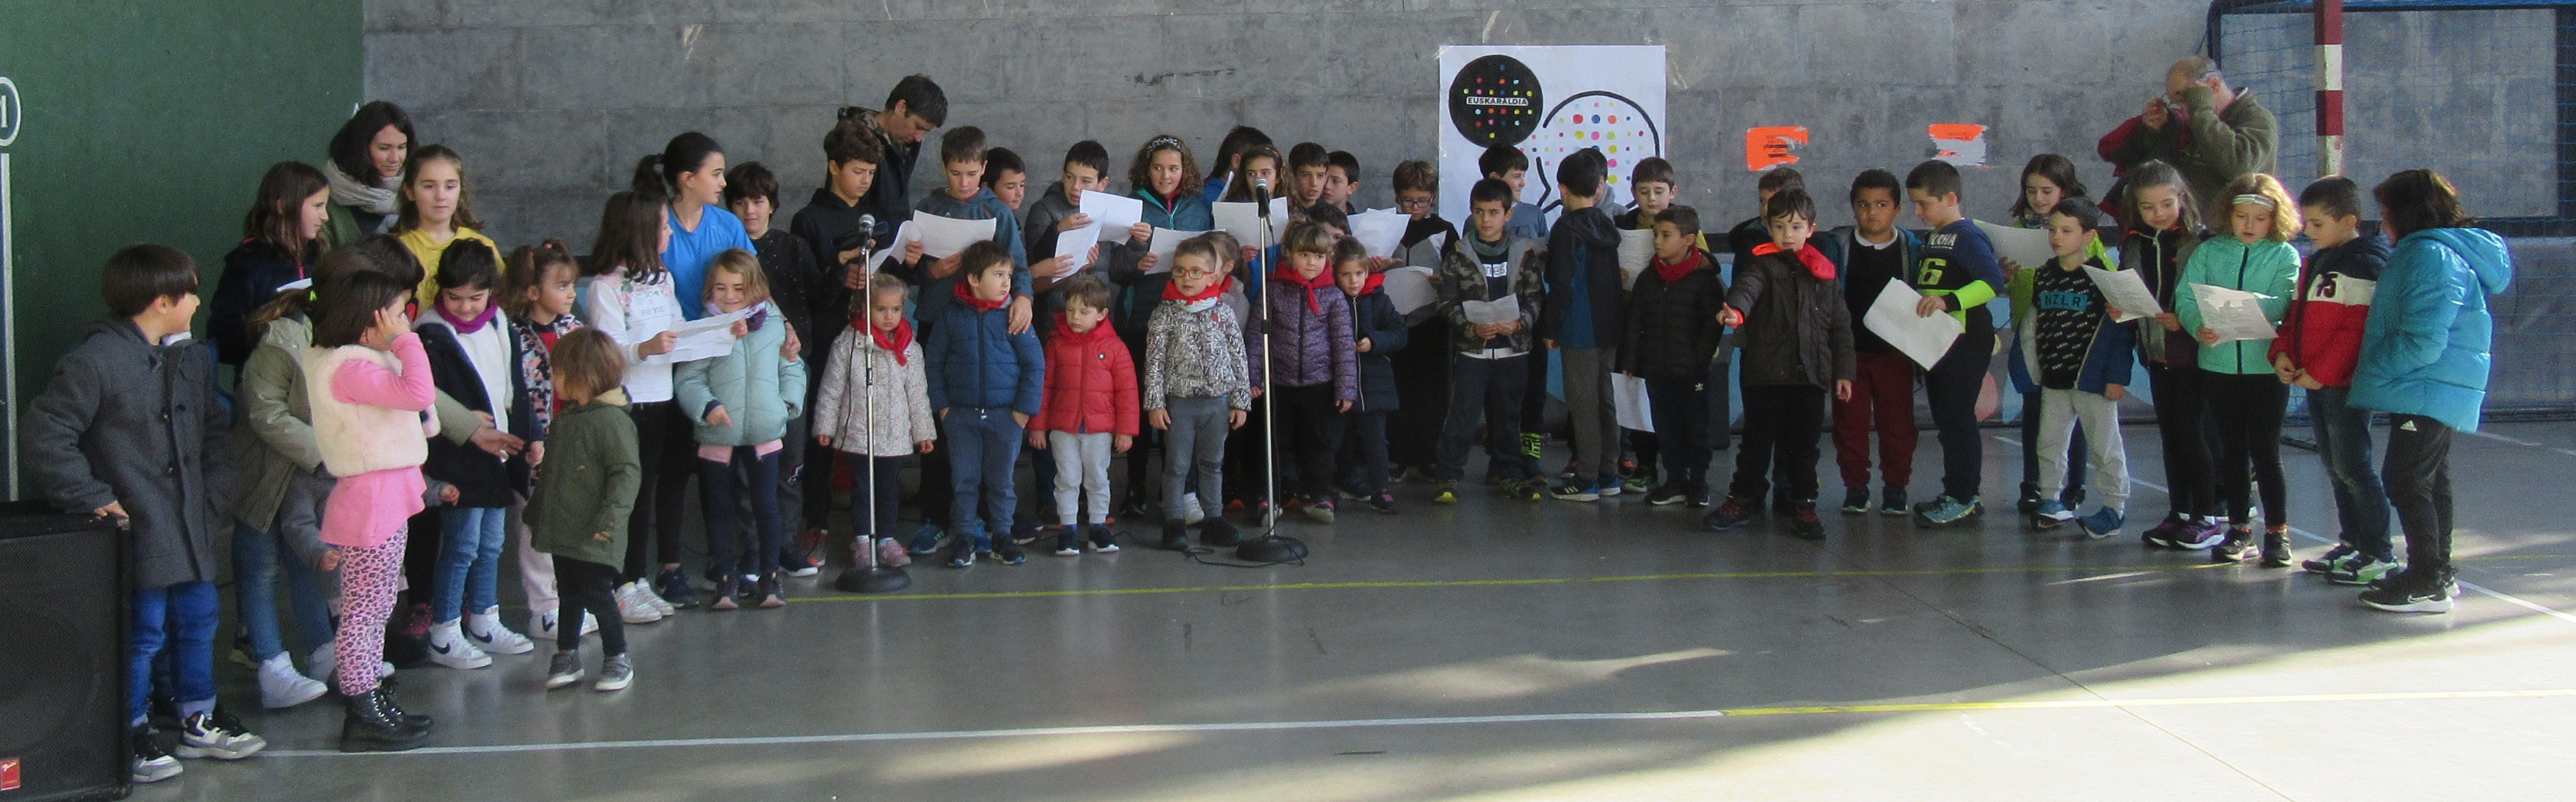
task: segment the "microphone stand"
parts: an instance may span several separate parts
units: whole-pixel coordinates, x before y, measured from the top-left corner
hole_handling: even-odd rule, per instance
[[[1275,371],[1274,348],[1269,336],[1272,328],[1270,293],[1277,290],[1267,283],[1272,280],[1271,252],[1277,247],[1277,235],[1268,211],[1267,186],[1262,186],[1256,201],[1256,215],[1262,222],[1264,246],[1256,256],[1261,270],[1254,276],[1264,283],[1257,299],[1262,326],[1264,371],[1262,389],[1265,493],[1263,497],[1268,506],[1264,510],[1261,528],[1265,536],[1274,535],[1283,507],[1276,493],[1276,475],[1279,468],[1275,440],[1276,399],[1272,391]]]
[[[835,578],[835,586],[844,592],[861,593],[891,592],[907,588],[912,582],[903,568],[882,566],[879,562],[875,520],[881,511],[876,508],[880,501],[875,494],[876,460],[863,441],[859,456],[864,464],[864,484],[856,493],[866,500],[867,513],[859,523],[861,561]],[[874,426],[874,360],[864,357],[865,347],[862,343],[860,363],[863,417]],[[869,285],[874,275],[873,264],[868,253],[872,240],[860,248],[859,264],[860,268],[859,292],[861,309],[870,308]],[[875,433],[871,430],[865,438],[871,441]]]

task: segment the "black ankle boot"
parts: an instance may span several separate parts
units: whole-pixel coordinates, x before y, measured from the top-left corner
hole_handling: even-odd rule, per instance
[[[382,696],[382,701],[388,710],[392,720],[400,722],[409,728],[424,734],[428,733],[434,729],[434,719],[428,715],[410,714],[399,705],[394,687],[388,681],[390,676],[381,681],[375,695]]]
[[[345,698],[346,714],[339,750],[343,752],[404,751],[426,745],[430,735],[424,730],[413,730],[400,720],[388,694],[380,690]]]

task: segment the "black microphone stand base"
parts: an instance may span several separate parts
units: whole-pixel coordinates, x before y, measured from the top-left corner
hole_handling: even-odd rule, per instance
[[[911,579],[903,568],[856,566],[845,571],[835,578],[835,588],[848,593],[882,593],[902,590],[911,586]]]

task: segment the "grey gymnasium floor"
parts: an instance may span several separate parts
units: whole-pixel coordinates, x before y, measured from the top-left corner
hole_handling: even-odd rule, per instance
[[[1068,560],[1035,553],[1026,566],[916,567],[912,591],[873,599],[833,595],[810,586],[783,611],[693,612],[634,630],[638,685],[620,694],[542,690],[543,650],[478,671],[404,670],[403,698],[440,721],[434,749],[348,757],[333,751],[340,713],[328,702],[246,719],[275,746],[239,764],[192,762],[181,779],[137,791],[136,799],[419,800],[813,800],[2300,799],[2566,799],[2576,715],[2576,424],[2495,424],[2490,437],[2462,437],[2455,453],[2464,597],[2453,616],[2397,616],[2359,609],[2351,591],[2288,571],[2206,566],[2202,557],[2026,532],[2004,514],[1971,531],[1917,531],[1897,519],[1828,517],[1829,540],[1810,545],[1760,523],[1748,532],[1706,533],[1694,513],[1634,501],[1508,503],[1477,493],[1456,507],[1433,506],[1410,484],[1401,515],[1347,514],[1339,527],[1285,524],[1316,549],[1311,565],[1254,570],[1205,567],[1150,549]],[[2313,453],[2287,451],[2298,527],[2330,534],[2330,503]],[[2009,430],[1988,431],[1988,490],[2019,480]],[[2163,479],[2152,429],[2131,427],[2127,441],[2146,481]],[[1914,488],[1934,487],[1939,452],[1927,435]],[[242,672],[227,663],[227,700],[255,700]],[[2142,483],[2133,511],[2160,515],[2163,493]]]

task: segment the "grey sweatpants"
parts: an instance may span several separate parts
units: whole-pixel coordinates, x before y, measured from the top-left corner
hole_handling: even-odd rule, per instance
[[[1177,506],[1185,496],[1185,488],[1194,467],[1198,478],[1197,497],[1205,516],[1212,519],[1223,515],[1225,501],[1222,485],[1223,460],[1229,429],[1230,404],[1227,396],[1193,398],[1170,396],[1164,399],[1171,421],[1165,440],[1165,520],[1183,520],[1184,514]]]
[[[2116,403],[2099,394],[2077,390],[2043,389],[2040,394],[2041,406],[2038,443],[2040,499],[2057,499],[2063,491],[2068,470],[2065,464],[2073,430],[2080,421],[2094,465],[2093,491],[2103,507],[2125,513],[2125,502],[2131,490]]]
[[[1113,449],[1113,434],[1108,432],[1077,433],[1064,431],[1046,432],[1048,445],[1056,470],[1052,489],[1060,523],[1069,527],[1077,523],[1104,524],[1107,520],[1110,503],[1108,469]],[[1083,510],[1081,502],[1085,498],[1089,500],[1088,521],[1078,521],[1077,514]]]
[[[1580,468],[1590,475],[1577,478],[1576,485],[1588,484],[1591,478],[1614,476],[1617,472],[1619,427],[1610,381],[1617,362],[1617,349],[1609,347],[1587,349],[1563,349],[1556,352],[1561,361],[1565,400],[1573,432],[1573,454]]]

